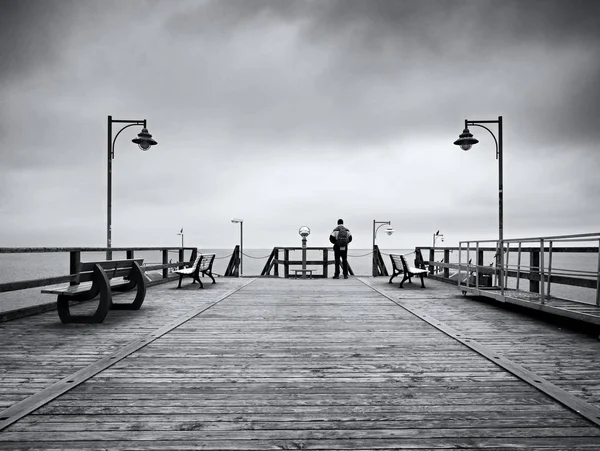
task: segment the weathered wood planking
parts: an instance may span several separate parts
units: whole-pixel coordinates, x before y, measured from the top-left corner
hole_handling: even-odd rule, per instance
[[[396,297],[402,304],[428,313],[442,323],[460,331],[467,336],[546,379],[561,388],[600,408],[600,343],[596,337],[587,333],[577,331],[576,324],[569,327],[545,321],[535,316],[504,308],[499,304],[491,302],[481,302],[472,297],[463,297],[454,286],[454,294],[450,293],[446,296],[421,298],[415,289],[399,298],[397,291],[378,280],[370,279],[370,283],[389,294]],[[435,282],[437,290],[439,282]]]
[[[452,448],[599,449],[600,429],[519,379],[356,280],[283,280],[259,279],[218,304],[147,345],[1,432],[0,449],[160,449],[431,449]],[[489,330],[487,320],[515,349],[520,345],[524,360],[530,343],[520,341],[529,327],[511,327],[517,318],[491,308],[474,319],[475,330]],[[389,292],[437,312],[445,302],[452,311],[457,293],[442,283],[432,288]],[[165,304],[176,305],[179,292],[158,289]],[[454,329],[467,330],[468,310],[463,324],[453,324]],[[576,347],[581,336],[571,336],[572,346]]]
[[[115,318],[102,324],[92,325],[62,324],[55,311],[29,317],[22,318],[0,324],[0,369],[0,412],[17,402],[37,393],[50,385],[123,348],[137,338],[143,337],[154,332],[167,323],[183,316],[204,305],[208,305],[227,292],[247,282],[240,279],[225,279],[223,283],[202,291],[190,288],[178,290],[176,296],[168,296],[176,290],[173,284],[150,288],[144,306],[133,315],[118,310],[110,313]],[[76,307],[82,311],[96,308],[96,300]],[[132,299],[135,294],[127,293],[118,296]]]

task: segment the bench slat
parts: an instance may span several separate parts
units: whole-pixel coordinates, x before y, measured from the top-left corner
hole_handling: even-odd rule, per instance
[[[41,293],[54,294],[67,294],[65,295],[75,294],[88,291],[91,287],[92,283],[91,281],[87,282],[83,282],[78,285],[68,285],[45,289],[41,290]],[[129,283],[129,281],[123,279],[119,280],[114,280],[114,278],[111,282],[111,289],[120,286],[125,285]]]
[[[141,266],[144,259],[127,259],[123,260],[111,260],[107,261],[87,262],[80,262],[80,272],[84,272],[93,271],[94,266],[97,264],[101,266],[107,273],[112,270],[116,268],[121,268],[125,269],[127,268],[131,268],[133,262],[137,262]]]

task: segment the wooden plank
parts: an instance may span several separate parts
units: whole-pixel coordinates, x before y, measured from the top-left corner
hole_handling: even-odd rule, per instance
[[[526,350],[534,350],[548,341],[545,332],[531,327],[535,320],[502,319],[492,307],[482,310],[461,308],[475,303],[458,295],[455,288],[440,284],[426,290],[408,285],[401,291],[384,281],[374,281],[389,290],[385,296],[352,278],[342,284],[324,278],[311,281],[266,278],[255,281],[209,309],[183,323],[8,427],[0,436],[0,449],[74,449],[107,448],[138,449],[397,449],[402,448],[435,449],[454,448],[599,449],[599,428],[538,390],[388,299],[402,296],[402,303],[423,308],[433,319],[443,315],[444,322],[466,340],[476,340],[483,345],[527,356]],[[162,286],[158,305],[189,306],[198,302],[198,290],[177,290]],[[6,390],[21,390],[20,361],[2,356],[0,363],[7,363]],[[76,359],[97,360],[97,345],[90,341],[83,348],[71,350]],[[29,369],[26,377],[41,385],[48,381],[44,365]],[[567,370],[591,381],[594,371],[580,363]],[[142,338],[158,328],[153,316],[134,324],[147,329]],[[572,342],[573,353],[593,357],[593,349],[579,348],[580,340]],[[62,360],[33,353],[33,361],[66,364]],[[132,338],[130,323],[114,332]],[[542,365],[544,361],[534,353],[531,365]],[[72,340],[86,338],[72,330]],[[9,355],[17,355],[18,347],[9,347]],[[162,309],[160,315],[175,314]]]
[[[192,318],[211,308],[246,285],[242,285],[220,297],[219,299],[207,306],[203,306],[154,331],[138,340],[123,347],[117,351],[98,360],[86,367],[58,381],[38,392],[0,412],[0,431],[52,400],[65,393],[145,346]],[[249,279],[246,284],[251,283],[255,279]]]

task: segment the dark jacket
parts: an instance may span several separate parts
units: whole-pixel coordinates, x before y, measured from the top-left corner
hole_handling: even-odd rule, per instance
[[[329,239],[332,244],[334,244],[334,248],[337,247],[337,240],[338,232],[343,229],[347,230],[348,236],[348,243],[352,242],[352,236],[349,229],[346,228],[342,225],[338,225],[332,232],[330,235]]]

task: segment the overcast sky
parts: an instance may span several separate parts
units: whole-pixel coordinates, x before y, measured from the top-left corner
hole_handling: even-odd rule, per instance
[[[498,237],[498,165],[493,137],[483,128],[470,127],[480,143],[467,153],[452,144],[464,128],[464,120],[504,119],[504,226],[506,238],[600,231],[600,0],[300,0],[130,1],[96,0],[0,0],[0,246],[104,246],[106,242],[107,118],[145,120],[158,145],[146,153],[130,142],[142,128],[130,127],[117,137],[113,167],[113,247],[180,245],[179,229],[184,228],[186,245],[204,248],[232,248],[239,240],[239,226],[230,219],[243,217],[245,248],[300,245],[299,226],[310,226],[309,246],[329,245],[328,235],[341,217],[355,236],[353,248],[370,248],[373,221],[391,221],[396,233],[389,237],[380,231],[376,240],[381,248],[410,248],[430,245],[434,231],[441,230],[448,246],[467,239],[493,239]]]

